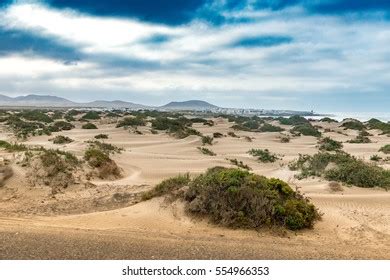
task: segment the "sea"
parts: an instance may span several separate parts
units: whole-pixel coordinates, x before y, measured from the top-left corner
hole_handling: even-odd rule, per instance
[[[351,118],[356,119],[363,122],[367,121],[373,118],[378,119],[384,122],[390,122],[390,112],[334,112],[332,113],[326,113],[321,116],[307,116],[307,118],[316,119],[321,119],[325,116],[324,115],[339,121],[341,121],[347,118]]]

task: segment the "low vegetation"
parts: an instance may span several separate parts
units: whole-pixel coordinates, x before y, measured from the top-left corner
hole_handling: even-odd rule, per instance
[[[361,131],[366,129],[365,125],[361,122],[357,120],[348,120],[350,121],[345,121],[341,126],[345,128],[346,129],[357,130]]]
[[[90,111],[86,113],[82,118],[82,119],[87,120],[97,120],[101,119],[100,113],[95,111]]]
[[[223,134],[218,132],[214,132],[213,134],[213,138],[222,138],[224,135]]]
[[[203,147],[197,147],[198,150],[203,154],[210,156],[216,156],[216,153],[215,153],[211,150],[207,148]]]
[[[306,124],[300,124],[293,127],[290,131],[293,135],[300,136],[300,135],[309,136],[319,137],[321,136],[321,132],[316,128],[309,123],[304,123]]]
[[[277,155],[273,153],[272,153],[267,149],[252,149],[247,153],[255,157],[257,157],[257,160],[262,162],[265,163],[270,163],[274,162],[279,159]]]
[[[369,137],[366,136],[369,135],[365,130],[363,130],[359,132],[358,137],[357,135],[354,139],[347,141],[348,143],[359,144],[371,143],[371,141]]]
[[[338,121],[334,119],[327,117],[323,117],[325,118],[320,119],[320,122],[334,123],[338,123]]]
[[[384,146],[379,149],[379,152],[381,152],[385,154],[390,154],[390,144],[388,144]]]
[[[84,158],[91,167],[97,170],[97,176],[102,179],[117,178],[121,177],[121,172],[119,168],[115,162],[109,157],[109,153],[102,150],[97,147],[91,146],[85,151]]]
[[[51,141],[55,144],[67,144],[72,142],[75,141],[70,138],[66,136],[60,135],[59,135],[49,140]]]
[[[213,140],[214,140],[212,137],[208,136],[202,136],[201,138],[203,146],[204,145],[211,145],[213,144]]]
[[[96,139],[107,139],[110,137],[106,134],[99,134],[93,137]]]
[[[290,169],[301,171],[297,178],[301,179],[313,176],[323,177],[328,180],[366,188],[378,187],[389,188],[390,186],[390,171],[356,158],[344,152],[340,152],[333,154],[325,152],[321,152],[312,156],[308,155],[300,155],[298,160],[290,163]]]
[[[251,170],[251,168],[247,165],[242,162],[243,161],[239,161],[236,159],[226,159],[229,160],[231,164],[237,166],[237,167],[242,168],[246,170]]]
[[[92,123],[87,123],[83,125],[82,124],[82,129],[98,129],[96,125]]]
[[[119,121],[117,125],[116,126],[117,128],[122,127],[127,127],[132,126],[130,127],[145,126],[146,124],[146,122],[144,118],[137,116],[139,117],[130,118],[132,117],[127,117]]]
[[[0,140],[0,148],[4,149],[9,152],[19,152],[26,151],[28,150],[27,146],[23,144],[13,143],[12,144],[6,141],[2,140]]]
[[[189,176],[180,176],[165,180],[150,191],[144,194],[144,200],[150,199],[156,196],[167,195],[177,198],[185,198],[187,213],[197,216],[206,217],[215,224],[233,228],[249,228],[258,229],[264,227],[280,226],[293,230],[298,230],[306,228],[312,228],[315,222],[320,219],[321,215],[313,204],[299,192],[295,191],[286,183],[277,179],[271,179],[240,169],[217,167],[210,169],[205,173],[191,180]]]
[[[341,142],[334,140],[329,137],[324,137],[326,138],[320,139],[318,142],[320,151],[337,151],[342,149],[343,148],[343,144]]]

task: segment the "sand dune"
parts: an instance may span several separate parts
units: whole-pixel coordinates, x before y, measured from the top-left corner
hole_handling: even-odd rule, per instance
[[[146,127],[142,136],[108,124],[102,124],[97,131],[74,129],[65,134],[76,141],[60,147],[81,157],[88,144],[84,142],[99,133],[109,134],[108,142],[123,148],[123,152],[112,157],[123,171],[123,177],[115,181],[93,180],[89,186],[73,186],[54,198],[50,194],[49,188],[33,188],[27,187],[23,168],[13,164],[15,175],[0,192],[0,254],[0,258],[200,258],[247,258],[278,259],[282,258],[303,259],[309,258],[342,259],[390,259],[390,194],[382,189],[366,189],[346,186],[342,192],[332,193],[326,181],[316,178],[307,179],[300,181],[294,178],[294,174],[286,165],[300,154],[313,154],[317,152],[317,140],[313,137],[303,137],[293,138],[290,143],[280,143],[280,133],[266,133],[234,132],[240,136],[253,137],[252,142],[241,138],[226,137],[215,139],[215,145],[208,147],[218,155],[213,157],[201,154],[196,148],[201,145],[200,137],[193,136],[178,140],[163,133],[152,135]],[[179,202],[172,205],[165,203],[163,197],[139,204],[139,193],[151,188],[163,179],[182,173],[198,174],[213,166],[231,166],[227,158],[241,160],[252,168],[255,173],[285,180],[309,196],[324,215],[322,221],[318,222],[313,230],[307,230],[296,233],[265,230],[259,232],[246,230],[231,230],[211,225],[204,221],[193,220],[183,213],[183,205]],[[344,150],[358,157],[368,160],[380,147],[389,142],[389,138],[374,132],[373,143],[365,144],[345,144]],[[266,148],[280,155],[282,160],[270,164],[259,163],[246,152],[252,148]],[[226,135],[232,125],[219,118],[214,127],[193,125],[206,136],[218,131]],[[25,144],[59,148],[47,140],[53,136],[31,137]],[[334,139],[345,141],[356,137],[356,132],[347,130],[345,135],[335,132],[325,133]],[[34,245],[41,246],[34,256],[28,249]],[[26,249],[24,253],[20,250],[12,251],[9,243]],[[336,131],[340,130],[333,124],[320,124]],[[9,139],[10,135],[2,132],[1,139]],[[13,156],[2,151],[4,158]],[[59,244],[68,244],[58,251]],[[49,236],[52,242],[45,242]],[[94,246],[87,250],[87,244]]]

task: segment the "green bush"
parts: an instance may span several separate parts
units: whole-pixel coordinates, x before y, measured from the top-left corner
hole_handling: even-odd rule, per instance
[[[280,138],[280,142],[283,143],[289,143],[291,139],[289,139],[291,138],[287,136],[283,136]]]
[[[140,117],[130,118],[131,117],[127,117],[118,122],[117,126],[116,126],[117,128],[122,127],[132,126],[134,127],[138,126],[142,126],[146,125],[146,120]]]
[[[390,144],[388,144],[384,146],[379,149],[379,152],[382,152],[386,154],[390,154]]]
[[[28,150],[27,146],[23,145],[24,144],[20,144],[14,143],[12,144],[6,141],[2,140],[0,140],[0,148],[2,148],[8,151],[9,152],[19,152]]]
[[[50,130],[51,128],[52,132],[56,132],[66,130],[70,130],[74,128],[74,125],[68,122],[64,121],[56,121],[55,123],[51,125]]]
[[[216,156],[216,153],[215,153],[209,149],[204,147],[197,147],[198,150],[203,154],[211,156]]]
[[[335,151],[339,150],[343,148],[343,144],[341,142],[334,140],[329,137],[325,137],[327,138],[320,139],[318,143],[320,145],[319,148],[322,151]]]
[[[189,174],[184,174],[186,175],[179,175],[175,177],[167,179],[163,181],[157,185],[151,190],[147,192],[144,193],[142,197],[143,200],[148,200],[153,198],[154,197],[170,194],[189,184],[190,180]]]
[[[279,159],[276,154],[271,153],[268,149],[263,149],[265,150],[259,149],[252,149],[247,153],[255,157],[257,157],[258,160],[264,163],[266,163],[270,162],[270,163],[274,162]]]
[[[240,168],[242,168],[247,170],[251,170],[251,168],[247,165],[242,162],[243,161],[239,161],[236,159],[226,159],[230,161],[230,163]]]
[[[53,119],[46,114],[46,112],[39,110],[27,110],[29,111],[24,111],[18,114],[18,116],[25,119],[25,120],[41,122],[45,123],[49,123],[53,122]]]
[[[223,136],[223,134],[218,132],[214,132],[213,134],[213,138],[222,138]]]
[[[271,179],[250,173],[241,169],[229,169],[219,167],[210,169],[206,173],[199,176],[189,183],[189,189],[185,194],[185,198],[188,203],[186,207],[189,213],[208,217],[214,223],[229,227],[238,228],[260,228],[266,226],[282,226],[292,230],[297,230],[305,228],[311,228],[316,220],[320,219],[320,215],[315,206],[300,194],[296,192],[286,183],[278,179]]]
[[[109,138],[107,134],[99,134],[93,137],[96,139],[108,139]]]
[[[97,120],[101,119],[100,113],[95,111],[90,111],[86,113],[82,118],[82,119],[87,120]]]
[[[285,125],[292,125],[292,126],[308,124],[310,123],[307,119],[301,116],[296,115],[288,118],[285,118],[281,117],[276,120],[278,120],[280,124]]]
[[[202,136],[201,138],[203,146],[204,145],[212,145],[213,143],[213,138],[209,136]]]
[[[335,154],[325,153],[318,153],[312,156],[306,155],[301,155],[297,161],[290,163],[290,169],[295,170],[300,170],[301,172],[297,177],[300,179],[312,176],[319,176],[331,181],[335,181],[366,188],[377,187],[390,188],[390,171],[384,169],[380,167],[365,162],[343,152],[339,152]]]
[[[363,130],[359,132],[358,137],[357,135],[354,139],[347,141],[348,143],[359,144],[371,143],[371,141],[369,137],[366,136],[371,134],[366,134],[368,133],[364,130]]]
[[[303,124],[294,126],[293,129],[290,130],[291,133],[295,135],[302,135],[309,136],[320,137],[321,136],[321,132],[320,132],[314,127],[309,123],[307,124]]]
[[[98,149],[107,154],[115,153],[119,153],[124,150],[123,149],[109,143],[106,143],[98,141],[88,141],[86,142],[90,144],[90,147]]]
[[[91,147],[86,150],[84,155],[84,159],[88,162],[91,167],[97,168],[103,166],[103,165],[111,160],[108,154],[97,148],[93,148]]]
[[[70,138],[66,136],[60,135],[57,136],[52,139],[49,140],[51,141],[55,144],[67,144],[72,142],[75,141]]]
[[[350,120],[352,121],[347,121],[342,124],[342,127],[346,128],[344,129],[359,130],[365,130],[366,128],[364,124],[357,120]]]
[[[227,135],[234,138],[238,138],[240,137],[233,132],[228,132]]]
[[[278,126],[275,126],[271,124],[265,123],[260,127],[259,132],[280,132],[284,131],[284,129]]]
[[[92,123],[87,123],[83,125],[82,124],[82,129],[98,129],[96,125]]]
[[[379,120],[375,119],[372,119],[368,121],[368,127],[371,129],[376,129],[381,130],[383,134],[390,134],[390,123],[385,123]]]
[[[327,117],[325,117],[321,119],[320,122],[334,123],[338,123],[338,121],[334,119]]]

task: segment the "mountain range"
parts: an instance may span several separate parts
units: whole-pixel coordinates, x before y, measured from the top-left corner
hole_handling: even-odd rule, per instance
[[[157,107],[148,106],[119,100],[111,101],[99,100],[90,102],[80,103],[56,96],[46,95],[31,95],[12,97],[0,94],[0,106],[13,107],[13,106],[18,107],[82,107],[105,108],[113,108],[118,109],[122,108],[137,109],[144,109],[151,108],[169,110],[199,110],[217,108],[218,107],[207,102],[199,100],[193,100],[181,102],[171,102],[165,105]]]

